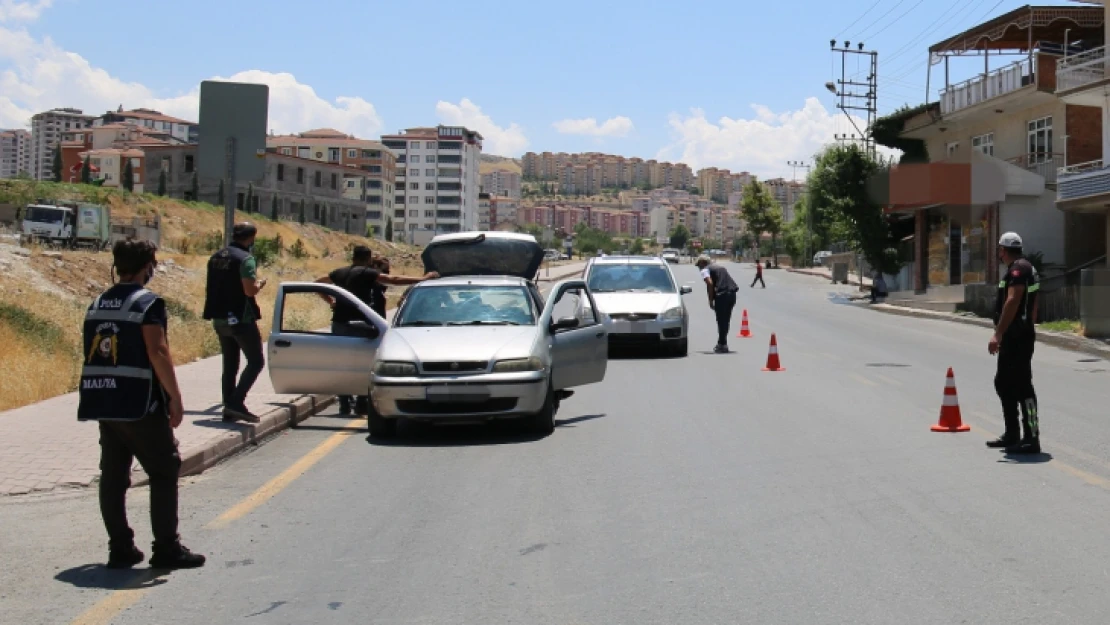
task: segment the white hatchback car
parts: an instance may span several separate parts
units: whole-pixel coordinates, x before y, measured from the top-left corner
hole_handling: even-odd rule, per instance
[[[533,236],[500,232],[471,232],[436,236],[422,254],[427,271],[437,271],[441,277],[414,285],[389,324],[348,292],[333,285],[313,283],[281,283],[275,306],[273,329],[268,344],[270,376],[276,393],[370,395],[369,430],[376,437],[392,435],[400,418],[436,423],[470,423],[506,419],[526,419],[537,433],[551,433],[560,401],[570,396],[572,387],[602,382],[607,368],[607,329],[583,279],[571,279],[556,284],[546,302],[533,281],[545,254]],[[343,336],[291,329],[283,311],[290,295],[308,293],[346,299],[359,309],[364,318],[362,336]]]
[[[662,258],[646,256],[613,257],[590,259],[584,275],[589,290],[600,309],[609,319],[609,341],[611,345],[635,345],[656,346],[673,355],[686,356],[688,352],[688,315],[682,296],[693,291],[690,286],[678,286],[668,264]]]

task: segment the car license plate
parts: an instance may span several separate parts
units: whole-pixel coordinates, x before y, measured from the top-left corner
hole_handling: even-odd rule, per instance
[[[477,403],[487,401],[490,395],[488,388],[477,386],[453,385],[427,387],[426,396],[427,401],[435,403]]]

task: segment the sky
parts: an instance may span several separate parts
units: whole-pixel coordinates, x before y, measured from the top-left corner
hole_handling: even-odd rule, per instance
[[[556,3],[477,0],[315,0],[193,0],[186,4],[161,0],[0,0],[0,128],[29,127],[32,114],[55,107],[76,107],[92,114],[144,106],[190,120],[198,119],[199,83],[212,78],[270,85],[270,129],[281,134],[328,126],[364,138],[437,123],[464,125],[484,134],[484,152],[517,158],[527,151],[595,151],[747,171],[764,178],[794,175],[790,161],[808,162],[838,134],[855,133],[867,123],[857,116],[855,128],[824,83],[840,76],[841,54],[830,52],[830,40],[861,42],[879,55],[879,115],[924,102],[928,46],[1026,3],[1019,0],[802,0],[760,3],[713,0],[680,3],[651,0],[566,0]],[[952,82],[968,78],[982,66],[953,64]],[[865,80],[867,67],[850,55],[846,74]],[[931,101],[944,72],[934,67]],[[1074,4],[1061,0],[1045,0],[1036,4]]]

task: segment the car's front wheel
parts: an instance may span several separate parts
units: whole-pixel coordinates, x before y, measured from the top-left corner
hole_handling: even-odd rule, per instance
[[[540,411],[532,415],[529,419],[529,429],[534,433],[545,436],[553,433],[555,428],[554,418],[555,416],[555,394],[549,382],[544,403]]]
[[[391,419],[382,417],[376,410],[371,402],[368,401],[367,415],[369,435],[374,438],[389,438],[395,436],[397,431],[398,419]]]
[[[675,357],[686,357],[688,354],[688,338],[683,338],[673,342],[669,347],[669,354]]]

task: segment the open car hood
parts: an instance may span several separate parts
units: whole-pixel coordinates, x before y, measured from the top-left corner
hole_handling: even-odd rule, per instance
[[[433,238],[421,255],[427,272],[435,271],[443,277],[460,276],[512,276],[532,280],[536,275],[544,259],[544,251],[532,235],[503,232],[468,232],[440,235]]]

